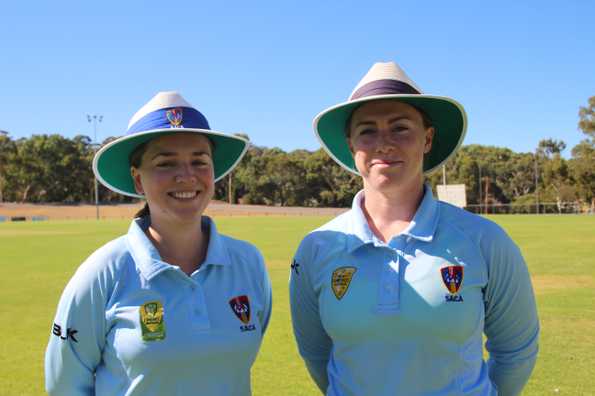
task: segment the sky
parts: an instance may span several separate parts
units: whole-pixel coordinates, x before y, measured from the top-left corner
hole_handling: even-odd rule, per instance
[[[97,124],[97,141],[124,134],[131,116],[159,91],[176,90],[207,117],[212,129],[232,133],[245,133],[259,146],[314,150],[320,148],[312,130],[312,118],[327,107],[343,102],[375,61],[396,61],[426,94],[450,96],[464,105],[468,115],[468,129],[464,144],[496,145],[520,152],[533,152],[541,138],[562,139],[568,146],[564,155],[585,136],[577,128],[579,106],[586,106],[589,96],[595,96],[595,2],[591,1],[412,1],[281,1],[229,2],[182,1],[172,2],[142,1],[57,1],[3,2],[0,11],[0,128],[15,139],[36,134],[58,133],[70,138],[83,133],[94,139],[94,130],[86,115],[103,115],[103,121]]]

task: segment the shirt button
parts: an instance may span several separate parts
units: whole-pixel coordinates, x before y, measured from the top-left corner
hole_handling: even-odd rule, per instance
[[[190,289],[194,291],[196,290],[196,285],[192,284],[190,284]]]
[[[387,284],[386,286],[385,284],[385,289],[387,292],[391,292],[393,291],[393,287],[392,286]]]
[[[200,315],[200,309],[196,308],[195,307],[194,312],[196,315]]]

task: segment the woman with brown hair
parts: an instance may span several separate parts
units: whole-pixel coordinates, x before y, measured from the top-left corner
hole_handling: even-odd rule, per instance
[[[132,222],[127,234],[101,247],[82,264],[66,287],[60,300],[45,358],[46,388],[51,395],[250,395],[250,369],[257,355],[271,312],[271,287],[262,257],[254,245],[219,234],[213,221],[202,214],[214,195],[214,183],[226,175],[242,159],[248,144],[244,139],[211,130],[205,117],[175,92],[161,92],[133,115],[126,135],[106,145],[95,156],[93,167],[96,176],[105,186],[116,192],[145,199],[147,205]]]

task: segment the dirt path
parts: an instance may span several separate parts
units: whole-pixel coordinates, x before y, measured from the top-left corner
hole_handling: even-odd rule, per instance
[[[8,203],[0,203],[0,220],[9,221],[14,217],[23,217],[27,220],[46,219],[94,219],[96,215],[96,209],[94,205],[62,205],[58,204],[44,205]],[[232,205],[218,201],[212,201],[206,211],[206,215],[227,216],[269,216],[273,215],[290,216],[307,216],[326,215],[330,216],[340,214],[347,209],[329,208],[280,207],[275,207],[255,205]],[[143,205],[139,203],[137,204],[105,205],[99,207],[99,218],[114,218],[130,219]]]

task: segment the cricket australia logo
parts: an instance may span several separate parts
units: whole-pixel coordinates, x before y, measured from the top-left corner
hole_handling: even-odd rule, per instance
[[[170,123],[170,127],[173,128],[181,128],[182,126],[183,117],[183,113],[181,108],[176,108],[166,111],[166,116],[168,120]]]
[[[139,307],[140,321],[142,336],[143,341],[153,341],[162,340],[165,338],[165,334],[164,311],[162,303],[159,301],[152,301],[146,303]]]
[[[338,300],[342,299],[346,293],[348,289],[354,274],[358,268],[349,266],[350,267],[341,267],[334,270],[332,274],[331,285],[332,290],[335,296]]]
[[[245,295],[234,297],[229,300],[229,304],[233,312],[236,316],[244,325],[239,327],[242,332],[255,330],[255,325],[250,323],[251,312],[249,298]]]
[[[443,282],[450,294],[445,295],[445,300],[448,302],[462,302],[463,300],[462,296],[457,293],[460,289],[463,281],[464,267],[459,265],[453,265],[441,268],[441,273]]]

